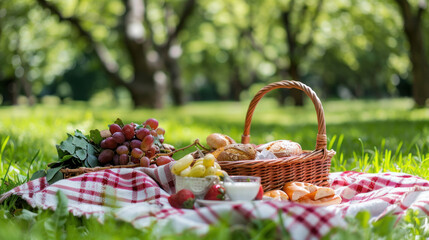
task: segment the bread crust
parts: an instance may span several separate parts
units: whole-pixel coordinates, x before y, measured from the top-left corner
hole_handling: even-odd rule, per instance
[[[319,187],[315,185],[309,183],[297,182],[289,182],[284,185],[283,189],[287,194],[291,200],[296,202],[321,206],[325,206],[337,204],[341,203],[342,200],[340,196],[336,195],[333,189],[326,187]]]
[[[289,140],[279,140],[271,142],[262,145],[258,147],[257,151],[261,151],[265,149],[273,153],[278,157],[287,157],[293,155],[298,155],[302,153],[302,149],[300,145],[300,144],[297,143]]]
[[[305,196],[295,202],[314,205],[321,206],[327,206],[339,204],[341,203],[342,199],[339,195],[333,195],[333,196],[321,198],[317,200],[311,199],[311,197],[307,196]]]
[[[217,159],[219,161],[232,161],[247,160],[251,160],[255,159],[256,155],[256,151],[253,145],[251,144],[232,144],[225,146],[222,151],[218,154]]]
[[[287,194],[283,191],[281,190],[270,190],[272,191],[265,192],[263,196],[266,197],[272,198],[274,200],[284,201],[289,200],[289,198]]]
[[[227,145],[236,143],[232,138],[224,134],[216,133],[212,133],[214,134],[210,134],[206,139],[207,145],[208,145],[213,149],[219,149],[219,148],[227,146]]]

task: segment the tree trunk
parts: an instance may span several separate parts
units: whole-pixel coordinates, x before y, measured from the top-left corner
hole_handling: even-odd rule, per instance
[[[165,61],[166,69],[169,73],[170,81],[171,86],[170,87],[172,95],[173,104],[177,106],[180,106],[185,104],[185,98],[184,94],[182,81],[180,67],[177,59],[171,57],[167,54]]]
[[[240,73],[240,69],[235,60],[233,57],[229,57],[229,61],[228,61],[230,68],[231,74],[230,72],[229,83],[229,99],[236,101],[240,101],[240,95],[243,90],[245,87],[242,82],[241,80]]]
[[[423,36],[421,28],[418,28],[413,31],[406,31],[407,38],[409,42],[410,48],[410,59],[412,64],[413,84],[413,96],[415,103],[419,106],[424,106],[429,98],[429,65],[427,57],[425,55]]]
[[[304,105],[303,98],[303,93],[301,90],[295,89],[291,89],[291,95],[294,101],[295,106],[302,106]],[[299,71],[298,64],[295,62],[291,61],[290,69],[289,71],[292,78],[292,80],[299,81],[301,81]]]
[[[396,0],[397,3],[400,9],[403,20],[404,27],[404,31],[410,47],[410,61],[412,65],[413,83],[413,98],[417,106],[425,106],[427,99],[429,99],[429,67],[428,56],[426,56],[422,30],[421,26],[422,22],[422,16],[426,10],[426,6],[424,2],[421,2],[418,7],[416,13],[413,13],[410,3],[406,0]]]
[[[278,102],[280,106],[285,106],[286,102],[286,99],[289,93],[290,97],[291,96],[294,101],[294,105],[296,106],[300,106],[300,107],[304,105],[303,97],[303,93],[301,90],[295,89],[291,89],[288,91],[281,91],[280,93],[279,100]],[[290,79],[291,80],[300,81],[300,76],[299,71],[298,64],[291,59],[291,63],[288,71],[283,71],[282,78],[285,79],[289,77],[286,77],[286,72],[289,73]]]

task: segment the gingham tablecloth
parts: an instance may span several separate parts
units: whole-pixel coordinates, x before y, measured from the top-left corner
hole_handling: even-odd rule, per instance
[[[0,196],[0,203],[12,195],[17,195],[24,199],[33,207],[55,210],[57,204],[56,191],[61,190],[68,198],[68,208],[71,213],[77,216],[95,216],[102,219],[106,212],[113,212],[117,218],[132,223],[136,228],[155,227],[154,231],[162,232],[164,227],[168,227],[170,231],[178,233],[190,229],[200,234],[206,233],[210,225],[216,223],[224,216],[228,216],[232,224],[241,224],[253,219],[271,219],[283,224],[293,239],[317,239],[329,232],[331,228],[345,226],[344,216],[355,216],[360,211],[366,210],[370,212],[373,220],[380,218],[389,213],[397,215],[403,215],[407,209],[417,209],[423,214],[429,215],[429,181],[411,175],[399,173],[385,173],[373,174],[353,172],[340,172],[330,174],[331,187],[344,199],[340,205],[325,207],[318,207],[285,201],[265,201],[231,204],[225,204],[208,207],[201,207],[194,210],[172,208],[167,201],[169,194],[175,191],[174,184],[174,178],[170,172],[171,164],[157,168],[113,169],[90,173],[59,181],[49,186],[45,178],[40,178],[21,185]],[[154,226],[153,221],[158,222]]]

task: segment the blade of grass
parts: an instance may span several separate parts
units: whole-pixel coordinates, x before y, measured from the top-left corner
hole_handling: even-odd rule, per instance
[[[38,156],[40,152],[40,148],[33,157],[30,162],[30,164],[27,171],[27,180],[28,182],[30,178],[29,173],[32,165],[35,160]]]

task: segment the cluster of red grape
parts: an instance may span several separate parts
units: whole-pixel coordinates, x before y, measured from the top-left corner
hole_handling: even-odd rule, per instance
[[[101,134],[104,139],[101,141],[100,146],[102,150],[98,157],[99,162],[104,165],[116,165],[139,164],[143,167],[154,167],[166,164],[175,160],[168,156],[160,156],[155,159],[153,164],[151,164],[151,159],[162,150],[163,146],[165,130],[158,126],[158,122],[156,119],[150,118],[141,125],[132,123],[121,126],[117,123],[109,125],[109,130],[106,130]]]

